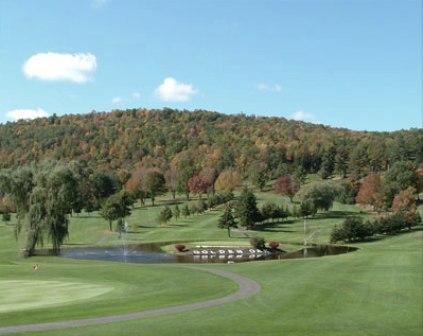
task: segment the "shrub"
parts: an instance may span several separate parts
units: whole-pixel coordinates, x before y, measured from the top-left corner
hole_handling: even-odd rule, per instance
[[[183,252],[185,250],[186,246],[183,244],[176,244],[175,247],[179,252]]]
[[[7,222],[11,220],[11,214],[7,212],[6,212],[2,214],[2,220],[5,222]]]
[[[268,244],[269,248],[274,249],[278,248],[279,246],[279,242],[273,241],[272,241]]]
[[[250,241],[251,246],[258,249],[264,249],[265,247],[265,242],[264,238],[260,237],[253,237]]]

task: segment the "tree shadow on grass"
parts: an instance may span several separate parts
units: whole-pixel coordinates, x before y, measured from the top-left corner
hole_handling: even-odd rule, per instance
[[[281,232],[290,233],[295,232],[297,231],[290,228],[288,230],[287,225],[288,223],[288,225],[293,223],[293,221],[277,221],[279,222],[275,222],[263,223],[255,226],[255,230],[265,232]]]
[[[170,223],[169,224],[168,223],[169,227],[188,227],[188,225],[186,224]]]
[[[348,216],[359,215],[357,212],[349,211],[328,211],[330,212],[317,213],[314,217],[306,219],[330,219],[343,218],[347,218]]]

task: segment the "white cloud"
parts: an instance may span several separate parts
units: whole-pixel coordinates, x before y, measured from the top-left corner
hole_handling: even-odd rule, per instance
[[[196,91],[191,84],[186,84],[179,82],[171,77],[167,77],[169,78],[164,79],[163,83],[155,90],[155,95],[160,99],[164,101],[171,102],[185,102],[189,100],[196,92]]]
[[[280,92],[282,91],[282,87],[280,84],[268,85],[270,84],[260,83],[258,84],[257,84],[256,88],[260,91],[276,92]]]
[[[96,57],[90,53],[64,54],[50,53],[39,53],[32,56],[26,61],[23,67],[23,71],[28,78],[36,78],[49,81],[70,81],[78,83],[83,83],[88,81],[91,77],[92,73],[96,70],[97,66]]]
[[[139,92],[133,92],[132,95],[133,98],[138,99],[142,96],[141,95]]]
[[[312,114],[303,112],[304,111],[296,111],[292,116],[293,119],[296,120],[300,120],[313,119],[316,117]]]
[[[117,104],[123,101],[123,98],[118,96],[116,98],[115,96],[112,100],[112,103]]]
[[[38,108],[34,110],[32,109],[20,109],[12,110],[6,113],[6,116],[10,119],[14,120],[15,121],[22,119],[34,119],[38,118],[47,117],[49,116],[48,112],[40,108]]]

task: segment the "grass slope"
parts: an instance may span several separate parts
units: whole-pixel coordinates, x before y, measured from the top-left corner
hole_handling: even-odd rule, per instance
[[[214,265],[254,279],[262,285],[262,292],[251,298],[222,306],[185,313],[92,327],[41,333],[34,333],[34,335],[73,335],[77,333],[92,335],[117,335],[122,333],[129,335],[150,335],[174,335],[176,330],[179,335],[189,334],[196,335],[284,335],[359,335],[384,336],[389,335],[420,336],[422,328],[422,257],[421,250],[422,232],[415,232],[369,245],[358,252],[350,254],[323,258],[249,263],[230,265]]]
[[[350,254],[319,258],[201,266],[228,270],[253,279],[260,283],[262,291],[254,297],[220,306],[189,312],[89,327],[25,334],[42,335],[172,335],[176,334],[209,335],[323,335],[328,336],[384,335],[420,336],[423,328],[422,249],[423,234],[420,230],[357,245],[361,250]],[[51,281],[59,283],[82,283],[87,286],[114,289],[100,295],[57,306],[0,313],[0,326],[52,321],[107,315],[165,307],[221,297],[236,291],[237,287],[234,283],[216,276],[182,268],[178,265],[150,265],[70,260],[48,257],[36,257],[32,259],[23,259],[17,256],[19,245],[13,238],[13,226],[0,224],[0,281]],[[215,228],[221,211],[212,211],[202,215],[170,222],[168,226],[161,228],[154,222],[160,207],[134,210],[132,216],[127,219],[129,227],[135,227],[135,232],[126,235],[129,242],[172,241],[240,243],[246,243],[250,239],[239,233],[234,233],[235,238],[227,239],[226,231]],[[70,229],[69,245],[107,245],[120,243],[116,234],[107,232],[107,223],[97,215],[73,217]],[[330,213],[320,214],[306,223],[307,235],[314,242],[326,243],[333,224],[342,222],[345,215],[358,212],[359,208],[337,204]],[[255,235],[282,242],[282,247],[297,248],[304,238],[304,224],[302,220],[293,220],[267,227]],[[258,198],[260,203],[277,198],[270,193],[262,193]],[[33,262],[40,263],[40,270],[35,273],[30,269]],[[47,286],[42,290],[47,297],[56,290]],[[13,305],[15,299],[10,296],[3,301]],[[166,198],[161,198],[159,204],[166,202]]]

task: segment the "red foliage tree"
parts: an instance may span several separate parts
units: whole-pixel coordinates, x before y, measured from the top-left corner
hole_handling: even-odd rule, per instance
[[[208,179],[201,175],[197,175],[189,179],[188,184],[191,193],[195,194],[199,194],[200,198],[202,193],[206,193],[208,189],[209,185],[209,183]]]
[[[414,219],[414,215],[416,214],[417,208],[415,197],[416,189],[410,187],[405,190],[402,190],[399,194],[395,195],[393,202],[392,209],[394,213],[404,213],[406,220],[411,223]]]
[[[280,194],[283,195],[287,196],[292,200],[295,195],[298,191],[299,189],[297,184],[294,180],[291,175],[284,175],[278,179],[275,185],[275,191]]]
[[[368,204],[373,206],[375,210],[379,210],[383,208],[383,193],[382,182],[381,178],[379,174],[373,174],[366,177],[362,183],[356,198],[356,202],[360,204]]]

